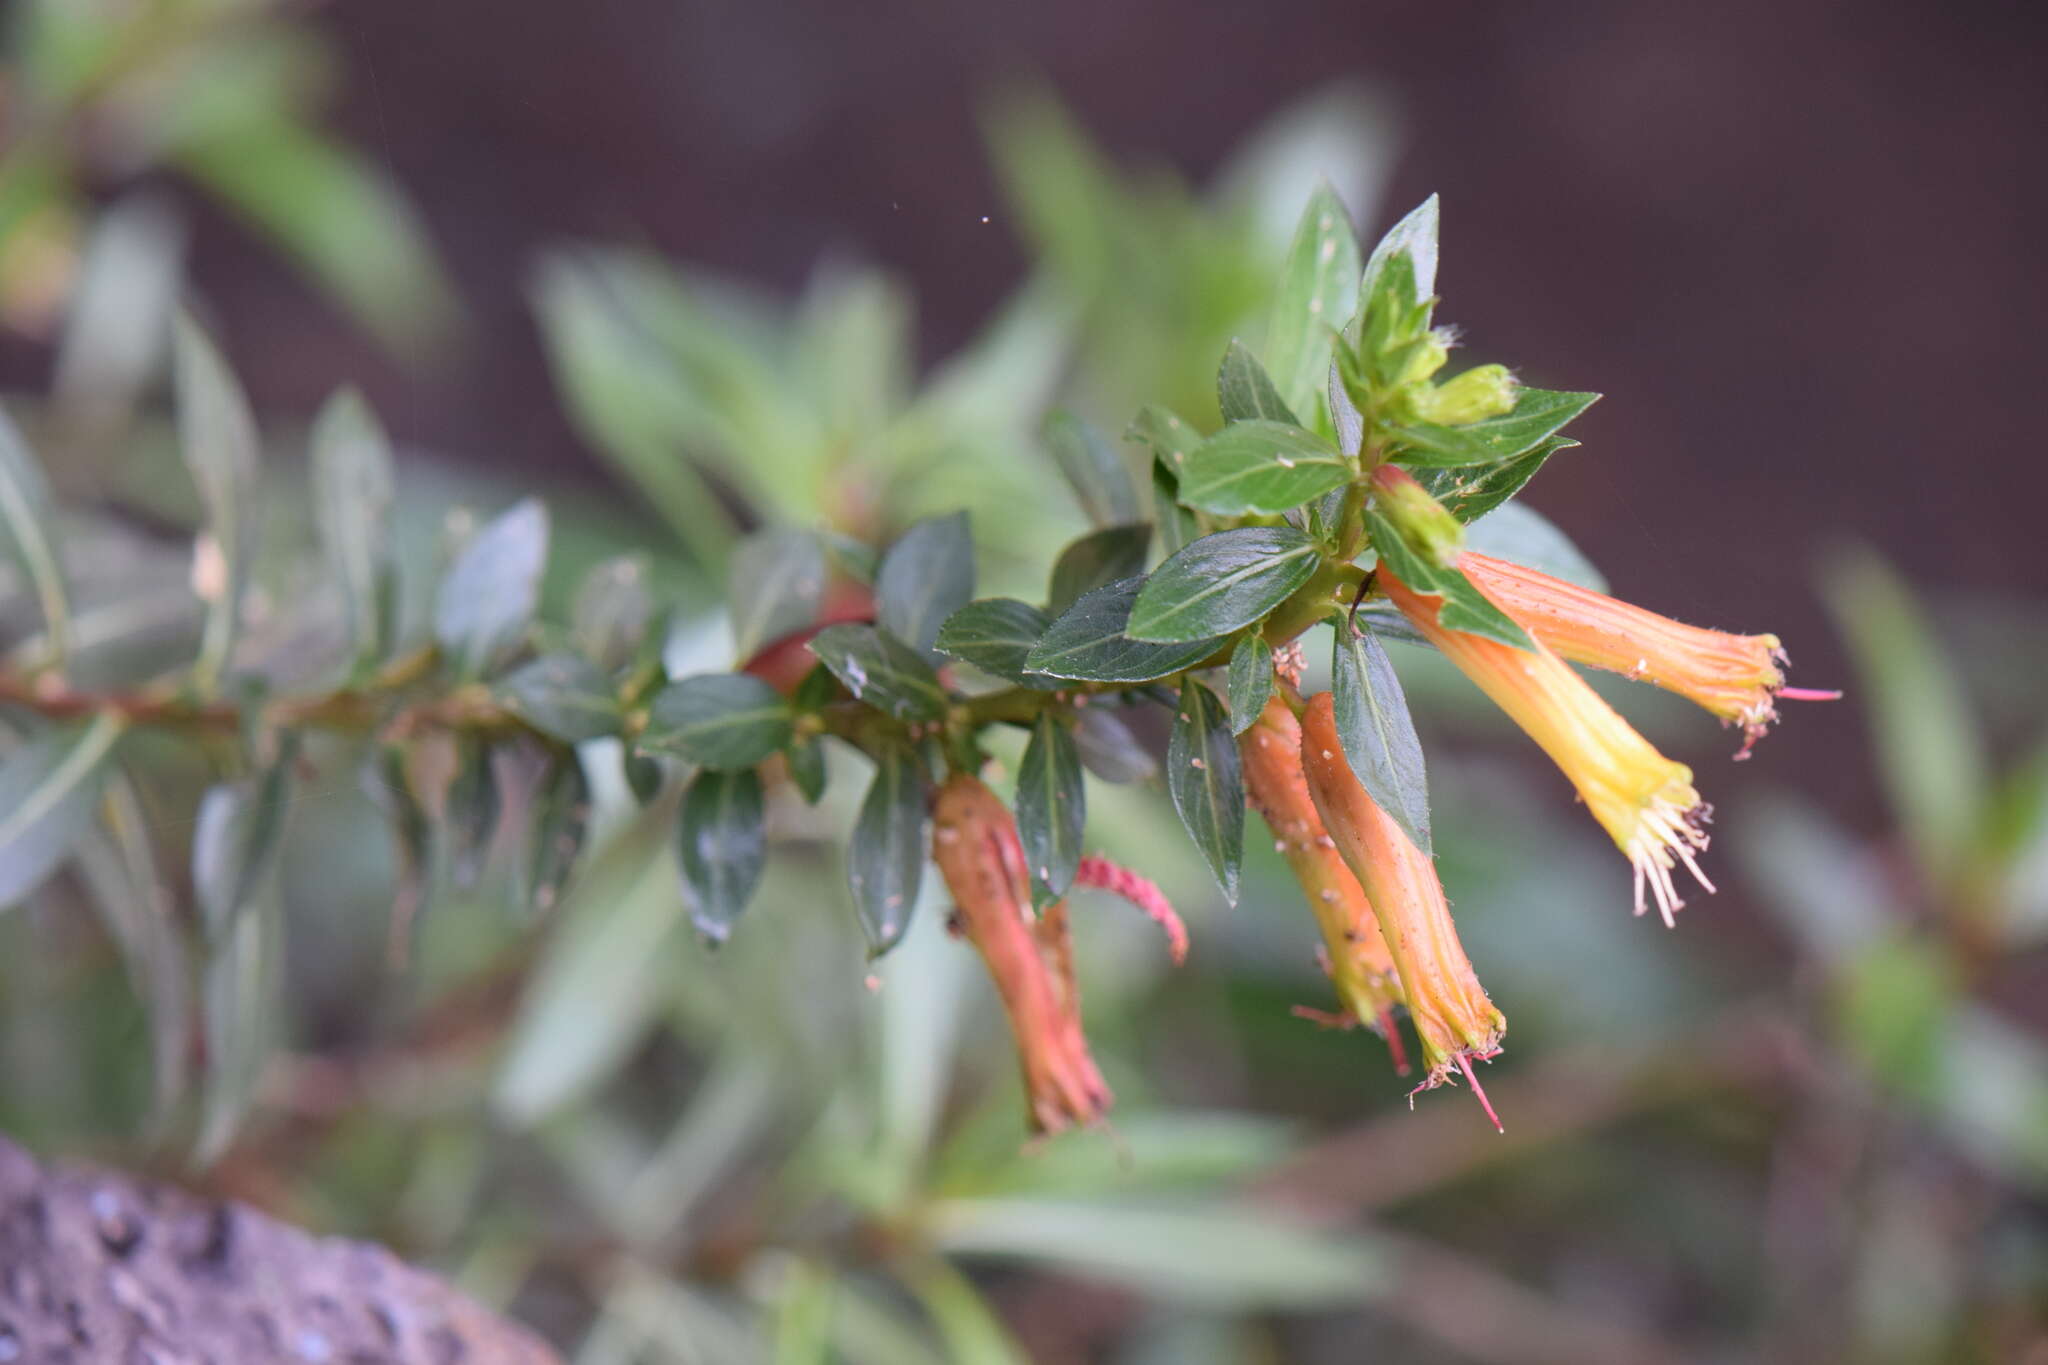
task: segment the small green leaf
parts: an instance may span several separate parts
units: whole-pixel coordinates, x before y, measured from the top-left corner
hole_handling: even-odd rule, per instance
[[[1155,459],[1151,474],[1151,483],[1155,521],[1159,529],[1163,550],[1170,555],[1204,533],[1201,520],[1194,512],[1180,504],[1177,481],[1162,462]]]
[[[1361,270],[1360,250],[1348,213],[1327,181],[1320,181],[1313,192],[1296,229],[1275,295],[1264,344],[1264,358],[1285,403],[1296,413],[1313,413],[1326,383],[1331,360],[1333,331],[1345,326],[1357,302]]]
[[[966,512],[929,518],[914,525],[886,551],[876,577],[877,617],[882,628],[919,651],[930,651],[941,624],[972,598],[974,583],[973,542]]]
[[[782,696],[760,679],[744,674],[704,674],[673,681],[657,693],[649,707],[648,723],[635,743],[641,750],[678,755],[712,770],[733,771],[751,768],[788,743],[792,734],[790,710]]]
[[[806,803],[815,806],[822,797],[828,784],[829,770],[821,738],[813,738],[794,742],[786,752],[790,776]]]
[[[378,658],[385,649],[393,571],[388,525],[394,493],[392,457],[387,436],[367,403],[352,389],[331,395],[315,418],[309,440],[315,517],[330,574],[341,590],[353,658],[360,663]]]
[[[1105,585],[1144,572],[1152,529],[1146,522],[1106,527],[1082,536],[1067,546],[1058,557],[1050,578],[1048,608],[1053,613],[1063,612],[1083,595]]]
[[[1066,679],[1134,682],[1166,677],[1202,662],[1220,646],[1224,637],[1178,644],[1163,644],[1134,641],[1124,631],[1144,580],[1135,576],[1085,594],[1052,624],[1026,659],[1030,671]]]
[[[1188,506],[1220,515],[1285,513],[1348,482],[1354,474],[1350,463],[1329,441],[1302,428],[1281,422],[1255,420],[1233,423],[1195,449],[1178,481],[1178,498]]]
[[[1415,298],[1426,299],[1435,294],[1439,249],[1439,199],[1433,194],[1395,224],[1376,244],[1361,274],[1359,299],[1362,311],[1379,287],[1388,262],[1398,254],[1408,257]]]
[[[571,637],[576,649],[603,671],[612,672],[632,661],[645,639],[656,614],[647,585],[649,569],[644,558],[626,554],[599,563],[586,574],[578,588],[571,611]]]
[[[787,527],[766,529],[749,536],[733,551],[728,580],[728,600],[737,658],[747,661],[766,644],[815,622],[826,585],[825,553],[815,534]]]
[[[525,885],[528,900],[537,914],[547,914],[558,902],[588,838],[592,808],[590,785],[578,758],[572,753],[562,758],[535,800]]]
[[[536,612],[549,541],[549,518],[544,504],[531,497],[513,506],[479,531],[462,550],[438,588],[434,632],[441,647],[465,680],[479,678],[500,658],[518,647]]]
[[[1114,448],[1091,426],[1065,410],[1056,410],[1047,417],[1044,428],[1045,440],[1089,520],[1100,527],[1128,523],[1138,520],[1137,500],[1128,471]]]
[[[1189,423],[1170,410],[1157,405],[1147,405],[1141,409],[1126,430],[1125,439],[1145,443],[1153,450],[1157,459],[1165,464],[1169,474],[1177,479],[1183,471],[1193,452],[1203,441],[1202,434]]]
[[[180,313],[174,331],[174,383],[180,451],[198,489],[205,512],[204,535],[218,554],[218,572],[200,576],[207,609],[199,657],[194,668],[195,683],[203,693],[213,691],[232,651],[239,620],[240,597],[255,547],[254,495],[259,447],[256,426],[244,393],[212,341],[187,314]]]
[[[1383,646],[1362,621],[1350,629],[1340,620],[1336,631],[1332,684],[1334,714],[1348,765],[1374,803],[1387,812],[1423,853],[1433,855],[1424,757],[1402,687]]]
[[[61,669],[69,649],[70,629],[69,601],[58,551],[51,537],[54,525],[50,492],[38,462],[10,418],[0,409],[0,525],[4,525],[12,557],[37,595],[49,642],[47,662]]]
[[[1494,465],[1424,471],[1416,476],[1426,489],[1462,522],[1470,523],[1512,498],[1535,474],[1553,453],[1579,446],[1579,442],[1566,437],[1552,435],[1524,454]]]
[[[708,944],[723,944],[756,890],[765,862],[764,804],[759,778],[752,770],[731,772],[705,771],[695,776],[684,793],[679,817],[678,848],[682,887],[693,925]]]
[[[1441,468],[1496,464],[1531,452],[1597,401],[1601,395],[1594,393],[1562,392],[1525,388],[1520,391],[1513,411],[1460,426],[1421,423],[1393,428],[1392,434],[1398,443],[1390,459],[1404,466]]]
[[[1475,634],[1519,649],[1532,650],[1535,645],[1521,626],[1484,596],[1461,570],[1439,566],[1415,552],[1402,541],[1396,529],[1376,510],[1366,513],[1373,547],[1383,564],[1413,591],[1442,598],[1438,619],[1443,628]]]
[[[1072,883],[1080,859],[1086,819],[1086,799],[1078,750],[1064,719],[1048,710],[1040,713],[1020,765],[1015,805],[1020,839],[1030,872],[1035,906],[1042,909],[1061,898]]]
[[[939,650],[996,676],[1027,685],[1033,680],[1025,664],[1030,651],[1045,631],[1051,619],[1039,608],[1015,599],[995,598],[970,603],[945,621],[935,643]]]
[[[205,792],[198,806],[191,857],[195,897],[209,940],[219,942],[234,926],[238,916],[246,912],[275,861],[285,821],[288,774],[286,763],[275,763],[259,777],[216,784]]]
[[[1192,677],[1183,681],[1168,749],[1168,789],[1184,826],[1205,858],[1228,902],[1235,905],[1242,852],[1245,805],[1238,752],[1225,708],[1207,687]]]
[[[1208,535],[1177,552],[1151,574],[1135,602],[1125,632],[1133,639],[1164,643],[1215,639],[1260,620],[1312,577],[1321,558],[1321,548],[1299,529],[1283,526],[1234,528]]]
[[[1258,361],[1240,341],[1232,340],[1220,366],[1217,380],[1219,406],[1226,423],[1250,420],[1268,420],[1294,426],[1300,425],[1292,409]]]
[[[1274,680],[1273,667],[1273,651],[1258,631],[1253,630],[1243,636],[1231,655],[1228,674],[1228,695],[1232,733],[1241,735],[1258,720],[1271,695]]]
[[[937,675],[924,658],[887,631],[869,625],[844,624],[827,627],[812,638],[808,647],[856,697],[900,720],[932,721],[943,718],[948,699]]]
[[[619,704],[610,680],[582,655],[564,652],[541,656],[525,663],[497,683],[495,690],[503,704],[540,732],[571,745],[617,733],[619,726]]]
[[[247,1112],[273,1046],[283,973],[284,948],[282,919],[274,896],[265,896],[246,913],[238,914],[225,936],[213,946],[204,972],[201,1022],[207,1059],[200,1131],[194,1154],[202,1165],[210,1163],[227,1149]]]
[[[83,727],[49,732],[29,739],[0,762],[0,910],[18,904],[37,889],[64,859],[90,822],[105,766],[126,723],[113,713],[104,713]]]
[[[918,895],[924,869],[927,815],[927,785],[923,766],[911,750],[891,744],[878,755],[876,771],[861,808],[847,853],[848,878],[857,914],[874,958],[892,949],[907,929]]]
[[[1115,784],[1129,784],[1148,780],[1157,774],[1158,764],[1152,754],[1137,740],[1123,720],[1102,705],[1091,705],[1077,711],[1074,738],[1079,758],[1085,769],[1105,781]]]

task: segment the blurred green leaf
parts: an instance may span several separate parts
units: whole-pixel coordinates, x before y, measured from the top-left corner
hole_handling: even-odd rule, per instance
[[[1961,988],[1954,966],[1938,947],[1895,934],[1871,942],[1846,963],[1837,981],[1837,1020],[1851,1049],[1890,1089],[1926,1100],[1938,1093],[1938,1078],[1945,1051],[1946,1020]]]
[[[796,528],[772,528],[749,536],[733,551],[728,576],[728,597],[737,658],[747,660],[770,642],[815,622],[825,591],[827,575],[823,548],[813,534]]]
[[[1248,420],[1267,420],[1292,426],[1301,426],[1294,412],[1260,363],[1242,343],[1233,339],[1219,368],[1217,380],[1219,408],[1227,424]]]
[[[1906,921],[1906,909],[1882,862],[1817,809],[1782,795],[1748,803],[1740,811],[1731,843],[1748,876],[1764,894],[1763,902],[1797,936],[1805,950],[1827,965],[1839,965]]]
[[[198,807],[191,856],[194,893],[209,940],[219,943],[257,898],[260,886],[274,866],[284,825],[288,794],[287,762],[278,762],[258,776],[213,785],[203,794]]]
[[[243,392],[214,344],[188,315],[180,314],[175,327],[174,370],[180,451],[201,496],[206,515],[199,561],[205,566],[213,553],[212,568],[194,575],[207,608],[200,654],[194,666],[194,682],[203,693],[215,689],[232,652],[239,623],[240,598],[255,545],[254,500],[259,450],[257,428]]]
[[[1225,708],[1203,684],[1191,677],[1183,680],[1167,755],[1168,790],[1185,828],[1199,849],[1229,903],[1236,904],[1239,868],[1243,851],[1244,801],[1238,753]]]
[[[151,190],[117,199],[94,220],[77,284],[72,292],[52,378],[52,405],[70,421],[108,431],[120,431],[157,375],[169,342],[181,279],[186,233],[179,215]]]
[[[1049,625],[1049,617],[1038,608],[1013,598],[994,598],[972,602],[951,616],[942,626],[935,642],[938,650],[1014,683],[1029,684],[1032,678],[1025,665],[1026,657]]]
[[[882,629],[918,650],[929,652],[943,622],[971,600],[974,587],[974,549],[967,513],[958,512],[921,521],[904,533],[884,554],[876,578],[877,618]]]
[[[1271,695],[1273,684],[1273,651],[1258,631],[1246,632],[1233,650],[1229,663],[1227,695],[1233,733],[1241,735],[1257,721]]]
[[[1348,765],[1374,803],[1387,812],[1422,852],[1433,856],[1429,801],[1424,756],[1402,688],[1386,651],[1362,620],[1353,627],[1340,623],[1335,633],[1332,688],[1335,719]]]
[[[765,862],[764,806],[759,777],[752,771],[725,772],[707,771],[697,774],[683,794],[678,831],[679,865],[693,924],[709,944],[724,943],[758,885]]]
[[[1080,859],[1086,821],[1086,795],[1078,753],[1065,719],[1049,709],[1040,713],[1020,765],[1015,806],[1019,836],[1030,871],[1034,902],[1040,910],[1061,898],[1072,883]]]
[[[546,784],[535,797],[524,890],[535,912],[545,914],[555,907],[590,834],[592,798],[589,782],[576,755],[570,754],[555,764]]]
[[[244,913],[238,914],[224,936],[212,945],[204,972],[202,1022],[208,1064],[204,1080],[201,1124],[194,1154],[201,1165],[208,1165],[225,1152],[244,1120],[274,1045],[283,966],[283,924],[274,896],[263,896]]]
[[[359,663],[378,658],[386,648],[393,566],[388,530],[394,481],[389,441],[375,415],[357,392],[343,389],[329,398],[316,417],[309,438],[314,510],[330,574],[341,590],[354,659]]]
[[[17,905],[37,889],[65,858],[90,822],[106,765],[126,725],[122,718],[110,711],[81,726],[46,732],[25,741],[0,763],[0,910]]]
[[[1298,426],[1265,420],[1235,422],[1200,444],[1190,455],[1178,481],[1178,498],[1188,506],[1222,515],[1285,513],[1350,481],[1354,473],[1348,460],[1323,438]]]
[[[618,699],[609,679],[581,654],[563,652],[543,655],[521,665],[497,682],[494,690],[508,708],[542,732],[570,746],[618,732],[620,720]]]
[[[462,679],[475,680],[522,642],[538,608],[541,579],[546,565],[549,537],[549,516],[544,503],[530,497],[507,510],[479,531],[464,547],[439,585],[434,616],[435,636]]]
[[[1089,705],[1077,711],[1074,736],[1081,762],[1088,771],[1110,783],[1123,784],[1145,781],[1156,775],[1158,765],[1150,753],[1139,743],[1123,720],[1101,705]]]
[[[1110,681],[1143,681],[1169,676],[1204,660],[1222,643],[1222,637],[1180,644],[1145,643],[1129,639],[1124,631],[1144,580],[1133,577],[1095,590],[1083,596],[1051,625],[1027,658],[1029,670],[1059,678]]]
[[[1313,414],[1324,391],[1331,362],[1333,333],[1345,326],[1356,303],[1362,267],[1360,249],[1344,206],[1327,182],[1318,184],[1302,213],[1275,294],[1264,346],[1265,365],[1275,378],[1280,398],[1293,413]]]
[[[70,607],[60,557],[51,536],[54,521],[49,490],[37,460],[11,419],[0,409],[0,524],[4,524],[12,557],[37,595],[49,643],[47,663],[61,669],[69,651]]]
[[[647,724],[634,743],[642,750],[676,755],[715,770],[730,771],[751,768],[791,741],[793,730],[789,705],[773,687],[748,674],[703,674],[669,683],[651,700]]]
[[[1202,641],[1229,634],[1262,619],[1310,579],[1321,561],[1321,548],[1302,531],[1284,526],[1233,528],[1208,535],[1176,552],[1148,577],[1135,602],[1125,631],[1132,639],[1164,643]]]
[[[1060,409],[1047,416],[1042,435],[1085,514],[1098,527],[1116,526],[1136,522],[1139,516],[1136,494],[1121,458],[1097,430],[1070,413]]]
[[[907,1276],[909,1284],[938,1330],[953,1365],[1029,1365],[1029,1361],[1000,1318],[971,1281],[943,1261],[934,1259]]]
[[[577,651],[607,672],[618,670],[634,658],[657,615],[647,585],[648,565],[640,556],[624,555],[600,562],[588,571],[578,588],[571,611],[571,636]]]
[[[1466,548],[1520,565],[1526,566],[1597,592],[1605,592],[1609,587],[1604,577],[1563,532],[1541,514],[1519,502],[1509,502],[1472,521],[1466,531]]]
[[[875,774],[865,797],[847,851],[847,875],[856,910],[873,958],[889,951],[902,938],[916,904],[925,862],[927,811],[927,780],[922,766],[913,752],[892,744],[877,754]]]
[[[1379,289],[1389,262],[1399,254],[1408,258],[1415,296],[1425,300],[1436,293],[1440,221],[1438,196],[1432,194],[1395,224],[1376,244],[1363,269],[1360,279],[1359,308],[1346,333],[1356,339],[1363,314]]]
[[[1083,535],[1064,548],[1056,560],[1049,580],[1048,611],[1054,614],[1063,612],[1082,596],[1101,587],[1144,572],[1151,535],[1151,525],[1143,522],[1108,526]]]
[[[930,721],[942,718],[948,701],[937,675],[923,657],[885,630],[866,625],[842,624],[826,628],[813,637],[808,647],[855,696],[901,720]]]
[[[1159,528],[1163,551],[1170,555],[1204,534],[1200,517],[1179,503],[1177,483],[1162,461],[1155,460],[1152,469],[1152,487],[1154,519]]]

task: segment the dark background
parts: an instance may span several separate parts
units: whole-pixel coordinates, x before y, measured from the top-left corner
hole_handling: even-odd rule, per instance
[[[1459,5],[1106,3],[786,5],[615,0],[564,6],[535,0],[349,0],[318,12],[344,50],[336,121],[415,195],[459,282],[473,327],[438,369],[402,373],[273,255],[220,221],[198,232],[197,274],[261,410],[306,412],[342,377],[364,383],[401,438],[515,470],[602,477],[559,411],[523,288],[535,251],[564,237],[647,242],[672,256],[794,289],[822,251],[860,255],[895,269],[917,290],[928,358],[962,341],[1019,277],[1022,257],[992,179],[975,114],[991,88],[1017,75],[1046,78],[1113,153],[1129,162],[1164,161],[1200,181],[1261,117],[1326,80],[1359,77],[1390,95],[1405,123],[1389,207],[1443,194],[1446,307],[1479,354],[1518,359],[1535,381],[1609,395],[1578,427],[1587,447],[1555,462],[1534,496],[1629,596],[1698,622],[1781,634],[1809,686],[1840,680],[1842,659],[1812,589],[1815,556],[1847,538],[1873,542],[1923,586],[2048,593],[2037,511],[2048,488],[2034,417],[2042,360],[2044,198],[2037,130],[2048,126],[2042,6],[1974,4]],[[1859,725],[1790,725],[1764,751],[1771,766],[1859,761]]]

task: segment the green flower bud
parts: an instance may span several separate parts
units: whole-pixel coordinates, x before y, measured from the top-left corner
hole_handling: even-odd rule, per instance
[[[1392,465],[1383,465],[1373,473],[1374,505],[1399,534],[1403,542],[1417,554],[1442,567],[1453,567],[1464,549],[1464,529],[1455,516],[1404,470]]]
[[[1443,332],[1433,330],[1427,335],[1398,380],[1397,387],[1425,386],[1448,360],[1449,348]]]
[[[1462,425],[1506,414],[1515,407],[1520,386],[1505,366],[1490,364],[1469,369],[1438,386],[1419,388],[1411,396],[1411,406],[1419,419],[1443,425]]]

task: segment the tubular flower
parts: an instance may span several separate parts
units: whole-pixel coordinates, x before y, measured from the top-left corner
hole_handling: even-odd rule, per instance
[[[1738,757],[1744,757],[1776,718],[1775,699],[1781,694],[1803,699],[1829,698],[1840,694],[1784,688],[1784,653],[1775,635],[1740,636],[1688,625],[1529,568],[1468,550],[1457,562],[1469,579],[1536,639],[1566,659],[1648,682],[1686,697],[1727,723],[1741,724],[1746,739]]]
[[[1064,901],[1033,916],[1028,871],[1014,819],[998,797],[971,774],[955,774],[940,790],[934,808],[933,856],[956,903],[956,926],[981,955],[1003,1001],[1018,1048],[1034,1130],[1053,1134],[1073,1123],[1092,1124],[1105,1116],[1113,1098],[1091,1058],[1081,1024]]]
[[[1422,1044],[1425,1078],[1417,1090],[1443,1084],[1453,1067],[1462,1071],[1496,1124],[1500,1125],[1472,1072],[1471,1059],[1497,1056],[1506,1022],[1482,988],[1460,942],[1434,864],[1366,793],[1342,751],[1330,693],[1311,697],[1301,723],[1303,767],[1313,802],[1341,857],[1369,899],[1398,972],[1402,993]]]
[[[1649,887],[1667,926],[1682,905],[1671,874],[1680,861],[1707,891],[1714,890],[1695,860],[1709,842],[1702,827],[1711,814],[1693,786],[1690,768],[1660,754],[1546,645],[1530,623],[1521,623],[1538,639],[1529,652],[1438,624],[1438,604],[1416,594],[1382,565],[1378,580],[1404,616],[1543,748],[1574,785],[1591,812],[1630,860],[1635,872],[1635,912],[1646,910],[1645,887]]]
[[[1393,1011],[1402,1000],[1397,970],[1371,903],[1341,856],[1310,795],[1301,757],[1301,726],[1280,696],[1270,697],[1259,719],[1238,738],[1246,796],[1273,832],[1276,844],[1302,887],[1324,937],[1323,965],[1344,1009],[1330,1021],[1339,1026],[1362,1024],[1378,1032],[1386,1041],[1401,1075],[1409,1070]],[[1297,1010],[1309,1018],[1323,1017],[1311,1011]]]

